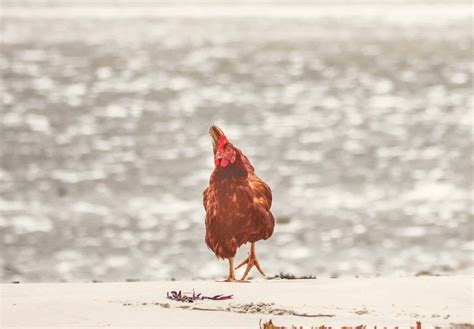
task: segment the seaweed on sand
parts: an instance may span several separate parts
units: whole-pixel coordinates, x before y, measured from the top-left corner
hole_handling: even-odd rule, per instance
[[[234,295],[225,295],[221,294],[212,296],[205,296],[200,293],[196,294],[193,290],[192,296],[190,293],[182,293],[180,289],[179,291],[175,291],[167,292],[167,298],[176,301],[188,303],[192,303],[197,300],[219,300],[217,301],[232,299]]]

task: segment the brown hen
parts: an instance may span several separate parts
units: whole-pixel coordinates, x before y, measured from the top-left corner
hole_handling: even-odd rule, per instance
[[[212,139],[215,167],[211,175],[209,187],[203,191],[203,201],[206,212],[206,235],[205,240],[207,245],[215,254],[219,258],[229,260],[229,272],[226,282],[244,281],[252,267],[256,266],[261,274],[265,275],[257,259],[255,252],[255,243],[260,240],[266,240],[272,235],[275,223],[274,218],[270,210],[272,202],[272,195],[270,187],[256,175],[253,167],[248,159],[239,149],[229,142],[221,129],[216,126],[212,126],[209,132]],[[234,270],[234,258],[237,248],[248,242],[252,244],[247,258],[235,268],[238,268],[247,264],[245,272],[240,280],[236,280]]]

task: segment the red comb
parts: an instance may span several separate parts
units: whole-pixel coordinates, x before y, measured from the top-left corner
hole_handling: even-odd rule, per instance
[[[219,152],[224,152],[224,146],[227,142],[228,143],[227,137],[225,135],[221,135],[219,138],[218,142],[218,146],[217,148]]]

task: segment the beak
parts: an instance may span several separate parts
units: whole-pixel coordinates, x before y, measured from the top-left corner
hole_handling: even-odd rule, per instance
[[[214,154],[218,153],[217,152],[217,148],[220,135],[224,135],[223,131],[218,127],[214,125],[210,128],[209,133],[210,134],[212,141]]]

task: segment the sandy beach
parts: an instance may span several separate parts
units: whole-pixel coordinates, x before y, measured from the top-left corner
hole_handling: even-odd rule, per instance
[[[437,326],[448,327],[453,324],[472,323],[473,293],[471,276],[440,276],[436,277],[365,278],[327,278],[307,280],[259,280],[249,283],[233,284],[209,281],[174,281],[106,283],[5,284],[1,284],[1,328],[22,327],[44,327],[67,328],[79,326],[88,328],[111,327],[136,327],[173,328],[178,327],[201,328],[259,328],[259,323],[271,320],[278,326],[303,326],[307,328],[324,325],[332,327],[366,325],[370,326],[407,327],[414,326],[419,320],[424,328]],[[189,293],[196,292],[208,296],[220,294],[233,295],[233,299],[220,301],[206,300],[184,303],[167,299],[166,293],[174,290]]]

